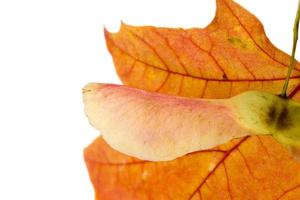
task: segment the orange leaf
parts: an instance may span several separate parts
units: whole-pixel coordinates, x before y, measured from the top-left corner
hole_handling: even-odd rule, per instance
[[[97,138],[85,151],[85,159],[95,191],[97,200],[117,200],[121,199],[132,200],[164,199],[193,200],[212,200],[241,199],[245,200],[264,199],[278,199],[282,200],[293,199],[300,199],[300,166],[289,154],[286,150],[269,136],[253,136],[236,140],[208,151],[198,151],[172,161],[162,162],[152,162],[142,161],[122,154],[110,148],[101,137]]]
[[[105,31],[107,46],[113,57],[117,72],[124,83],[131,86],[147,90],[189,97],[218,98],[230,97],[247,90],[260,90],[276,93],[280,93],[285,77],[290,57],[272,45],[265,35],[262,25],[253,15],[231,0],[217,0],[217,6],[216,17],[210,25],[203,29],[195,28],[186,30],[178,29],[148,27],[135,27],[122,24],[120,32],[113,34]],[[300,199],[300,166],[281,145],[269,136],[251,136],[232,141],[211,150],[194,152],[172,161],[162,162],[149,162],[136,159],[122,154],[112,149],[99,136],[85,151],[85,159],[96,194],[96,200],[133,199],[175,199],[184,200],[191,199],[195,200],[234,199]],[[295,99],[300,99],[300,66],[298,62],[290,83],[289,92]]]
[[[240,93],[247,90],[259,90],[280,94],[290,60],[289,56],[275,47],[266,36],[262,25],[257,18],[232,0],[217,0],[217,8],[216,15],[212,23],[203,29],[198,28],[186,29],[157,28],[149,26],[137,27],[122,24],[120,31],[114,35],[104,30],[108,49],[112,55],[118,75],[125,84],[146,90],[172,94],[181,96],[211,98],[226,98]],[[289,94],[299,85],[300,75],[300,66],[298,62],[290,83]]]

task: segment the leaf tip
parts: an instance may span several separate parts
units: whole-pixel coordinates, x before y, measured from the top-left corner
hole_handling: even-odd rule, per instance
[[[110,36],[110,35],[114,33],[114,32],[113,32],[109,31],[107,27],[104,25],[103,28],[104,34],[106,38]],[[128,24],[126,24],[122,19],[120,22],[120,26],[118,30],[118,31],[115,32],[116,33],[120,32],[121,29],[128,26]]]
[[[111,33],[112,32],[109,32],[107,28],[104,26],[103,25],[103,30],[106,41],[107,39]]]
[[[127,26],[127,25],[122,19],[120,22],[121,24],[121,28],[123,26]]]

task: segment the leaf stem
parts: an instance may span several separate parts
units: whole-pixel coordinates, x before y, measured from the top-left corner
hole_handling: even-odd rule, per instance
[[[297,44],[298,38],[299,23],[300,15],[300,0],[299,0],[298,5],[297,13],[295,19],[293,30],[293,42],[292,53],[290,61],[290,63],[287,74],[285,82],[283,87],[282,92],[280,96],[286,98],[287,98],[287,92],[288,86],[292,71],[294,68],[296,63],[295,56]]]

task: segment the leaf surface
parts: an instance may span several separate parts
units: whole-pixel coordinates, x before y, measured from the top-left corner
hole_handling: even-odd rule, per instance
[[[215,19],[204,29],[199,28],[185,29],[159,28],[150,26],[138,27],[122,24],[120,31],[113,34],[105,30],[107,46],[113,58],[118,75],[125,84],[142,89],[183,96],[209,98],[226,98],[240,93],[247,90],[259,90],[280,94],[290,60],[288,55],[275,47],[266,36],[262,25],[257,18],[232,0],[217,0],[217,7]],[[288,93],[292,93],[299,84],[300,72],[300,66],[298,62],[292,77]]]
[[[212,23],[205,28],[179,29],[149,27],[136,27],[123,24],[119,32],[114,34],[105,31],[107,46],[113,58],[118,75],[125,84],[142,89],[181,96],[211,98],[226,98],[240,93],[247,90],[261,90],[277,94],[280,93],[286,74],[290,57],[275,47],[266,37],[262,24],[249,12],[231,0],[217,0],[217,7],[216,16]],[[143,200],[154,199],[202,200],[227,199],[276,199],[285,200],[300,199],[300,166],[282,146],[269,136],[252,136],[235,140],[210,150],[194,152],[172,161],[162,162],[149,162],[136,159],[122,154],[110,148],[100,136],[85,150],[85,159],[96,194],[96,200],[133,199]],[[300,100],[300,66],[298,62],[293,74],[288,93],[296,100]]]
[[[172,161],[162,162],[149,162],[136,159],[122,154],[114,150],[106,144],[101,137],[97,138],[85,151],[85,159],[95,191],[97,200],[117,200],[121,199],[132,200],[164,199],[193,200],[235,199],[252,200],[258,199],[269,200],[278,199],[283,200],[300,199],[300,165],[291,157],[287,151],[270,136],[253,136],[238,139],[210,150],[194,152],[185,156]]]

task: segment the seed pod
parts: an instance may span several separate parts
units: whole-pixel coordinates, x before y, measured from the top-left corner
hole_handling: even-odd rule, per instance
[[[272,134],[282,142],[285,143],[290,142],[290,138],[300,135],[300,124],[296,122],[300,120],[300,105],[296,103],[265,92],[249,91],[228,99],[198,99],[178,97],[155,93],[148,92],[130,87],[110,84],[104,84],[90,83],[83,90],[83,96],[85,107],[85,112],[90,122],[96,129],[100,131],[107,143],[117,150],[128,155],[136,157],[144,160],[159,161],[171,160],[191,152],[208,149],[224,143],[232,139],[250,135]]]

